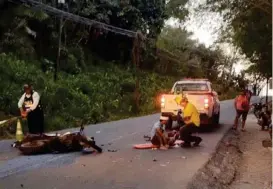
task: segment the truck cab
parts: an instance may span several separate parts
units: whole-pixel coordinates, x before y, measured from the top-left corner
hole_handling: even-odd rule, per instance
[[[207,79],[182,79],[182,80],[175,82],[171,90],[170,94],[166,94],[162,95],[161,100],[161,115],[171,118],[176,121],[177,117],[178,111],[182,109],[180,105],[176,100],[178,96],[186,95],[190,103],[194,104],[200,114],[200,118],[201,124],[206,125],[214,125],[219,123],[220,113],[220,103],[217,92],[212,89],[211,82]],[[182,114],[183,116],[183,109]]]

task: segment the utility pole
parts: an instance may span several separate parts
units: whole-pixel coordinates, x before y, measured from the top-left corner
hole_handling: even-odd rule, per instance
[[[58,45],[57,58],[55,62],[54,78],[55,83],[56,82],[58,78],[58,72],[60,64],[61,47],[62,43],[62,34],[63,20],[62,15],[59,21],[59,34]],[[63,9],[65,2],[65,0],[58,0],[58,8],[59,6],[62,10]]]
[[[265,101],[266,105],[266,112],[268,109],[268,96],[269,82],[269,76],[267,76],[266,79],[266,103]]]
[[[140,67],[139,69],[140,64],[140,60],[141,52],[140,54],[142,40],[143,36],[142,36],[141,32],[137,32],[134,39],[132,51],[132,60],[134,65],[134,69],[135,75],[134,75],[136,80],[134,81],[136,82],[135,85],[134,98],[135,100],[136,112],[139,112],[140,108],[140,84],[139,77]]]

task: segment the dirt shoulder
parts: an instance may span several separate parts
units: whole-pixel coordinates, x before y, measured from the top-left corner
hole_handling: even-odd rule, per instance
[[[238,173],[236,176],[235,180],[231,185],[230,189],[272,189],[272,148],[262,148],[262,140],[270,138],[268,132],[260,131],[256,124],[248,124],[248,132],[242,134],[240,140],[240,147],[243,152],[242,160],[239,166]],[[253,116],[250,116],[249,119],[250,121],[254,122],[255,120]]]
[[[262,147],[262,140],[270,138],[268,132],[260,131],[258,125],[257,127],[255,116],[249,115],[246,128],[247,132],[235,131],[230,130],[223,138],[218,146],[216,151],[204,167],[199,170],[187,187],[189,189],[248,189],[272,189],[272,149]]]

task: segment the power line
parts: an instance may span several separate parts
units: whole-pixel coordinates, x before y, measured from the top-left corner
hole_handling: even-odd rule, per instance
[[[90,26],[96,25],[105,30],[108,31],[122,35],[125,35],[129,37],[136,37],[134,36],[138,33],[133,31],[117,27],[107,24],[97,21],[89,19],[61,10],[51,6],[38,2],[34,0],[16,0],[18,1],[22,3],[23,3],[23,5],[27,7],[36,9],[37,10],[41,10],[51,15],[68,20],[79,23],[84,24]],[[9,1],[13,2],[15,1],[11,0]]]
[[[32,9],[41,10],[51,15],[55,16],[59,18],[63,18],[70,21],[83,24],[90,26],[96,25],[105,30],[108,31],[133,38],[136,36],[137,32],[121,28],[107,24],[97,21],[86,18],[67,12],[45,4],[34,0],[8,0],[11,2],[18,4],[22,4],[27,7]],[[177,56],[165,49],[163,49],[157,48],[158,52],[158,55],[163,58],[166,58],[177,63],[179,63],[186,64],[179,60],[178,56]],[[201,65],[186,63],[187,65],[195,68],[199,68],[200,66]],[[201,68],[207,70],[212,70],[214,71],[216,69],[205,68]]]

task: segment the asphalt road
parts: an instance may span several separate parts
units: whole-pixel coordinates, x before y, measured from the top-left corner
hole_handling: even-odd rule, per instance
[[[0,142],[0,188],[9,189],[25,188],[30,189],[72,189],[76,188],[87,189],[93,188],[100,189],[144,189],[148,188],[167,189],[185,188],[187,184],[198,169],[204,165],[213,152],[226,131],[231,127],[235,114],[232,100],[221,101],[221,116],[220,120],[221,126],[213,132],[198,134],[204,139],[200,147],[188,149],[175,148],[167,151],[153,150],[138,150],[132,149],[132,144],[145,143],[143,135],[148,134],[154,122],[158,120],[159,114],[152,115],[138,118],[134,118],[90,126],[85,128],[86,135],[94,136],[98,144],[103,144],[104,153],[95,155],[94,154],[84,155],[77,153],[54,155],[24,156],[19,156],[17,150],[10,148],[10,141],[4,141]],[[108,152],[108,150],[117,150],[117,152]]]

